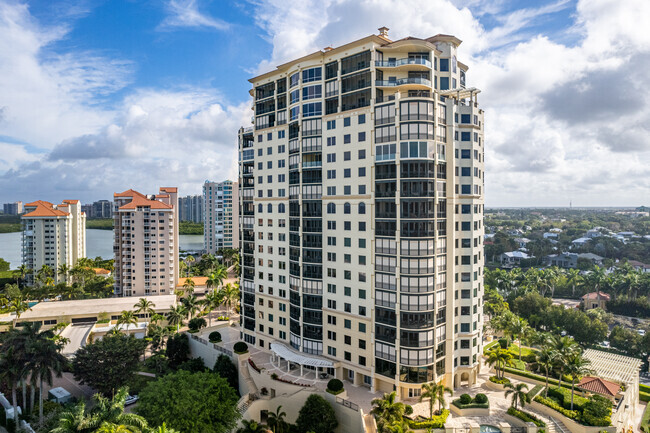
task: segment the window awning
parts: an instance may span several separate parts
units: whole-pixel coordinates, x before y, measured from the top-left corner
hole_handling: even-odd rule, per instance
[[[273,352],[282,358],[290,362],[296,363],[296,364],[314,367],[334,367],[334,362],[321,358],[307,356],[294,352],[284,345],[279,343],[271,343],[270,348]]]

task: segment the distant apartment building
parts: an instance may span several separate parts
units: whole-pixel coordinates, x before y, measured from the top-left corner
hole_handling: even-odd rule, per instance
[[[286,63],[265,74],[251,78],[255,125],[239,131],[242,268],[242,339],[270,353],[275,361],[318,369],[376,392],[397,391],[400,398],[419,397],[422,383],[441,382],[450,387],[476,384],[483,344],[483,270],[484,152],[483,113],[477,102],[478,89],[466,86],[467,67],[456,58],[460,40],[453,36],[439,35],[424,39],[410,37],[391,42],[384,27],[379,33],[335,48],[327,48]]]
[[[178,205],[177,188],[161,187],[157,195],[145,195],[131,189],[114,195],[114,245],[115,261],[114,265],[115,295],[120,296],[131,296],[164,295],[173,294],[179,273],[178,258],[179,245],[178,234]]]
[[[86,216],[81,210],[81,203],[77,200],[64,200],[62,204],[56,205],[49,202],[39,200],[25,205],[25,212],[21,218],[22,228],[22,263],[33,271],[28,277],[28,283],[33,284],[35,273],[44,265],[50,267],[54,273],[53,278],[56,283],[63,281],[63,276],[58,274],[58,270],[61,265],[66,265],[70,268],[74,266],[79,259],[86,256],[86,233],[85,224]]]
[[[18,202],[9,203],[5,203],[3,206],[3,213],[6,215],[18,215],[22,213],[23,213],[23,202],[21,201],[16,201]]]
[[[188,196],[179,198],[179,220],[184,221],[198,223],[203,223],[203,197],[200,195],[195,195],[193,196]]]
[[[101,200],[93,202],[92,207],[92,218],[112,218],[112,202],[108,200]]]
[[[239,248],[239,205],[238,207],[239,196],[238,183],[230,180],[220,182],[214,182],[206,181],[203,186],[204,220],[204,248],[208,253],[215,254],[220,248]]]

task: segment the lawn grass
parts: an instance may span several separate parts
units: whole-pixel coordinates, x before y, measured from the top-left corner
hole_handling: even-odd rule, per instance
[[[640,424],[640,429],[645,432],[649,432],[650,430],[650,404],[648,404],[645,409],[644,413],[643,414],[642,420]]]
[[[534,354],[538,351],[535,349],[524,346],[522,346],[521,349],[521,353],[522,357],[532,354]],[[514,343],[509,346],[509,351],[518,357],[519,355],[519,345]]]
[[[526,363],[523,361],[518,360],[520,359],[514,359],[512,360],[513,366],[514,368],[525,371],[526,369]]]

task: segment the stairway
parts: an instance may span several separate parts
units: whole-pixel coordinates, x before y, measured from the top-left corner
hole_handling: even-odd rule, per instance
[[[240,371],[241,375],[244,379],[247,385],[249,390],[249,394],[258,395],[259,391],[255,383],[250,374],[249,368],[249,364],[248,360],[244,360],[240,362]]]
[[[551,417],[549,417],[550,422],[547,422],[547,426],[546,429],[547,433],[570,433],[569,429],[564,425],[561,421]]]

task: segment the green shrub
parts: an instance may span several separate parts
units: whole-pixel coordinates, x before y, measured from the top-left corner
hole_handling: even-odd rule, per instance
[[[460,403],[464,405],[470,404],[472,401],[472,397],[468,394],[462,394],[460,397]]]
[[[222,339],[221,335],[218,331],[214,331],[209,334],[209,341],[213,343],[217,343],[221,341]]]
[[[536,426],[540,427],[544,427],[546,426],[545,422],[541,420],[537,417],[531,413],[520,410],[515,409],[514,407],[510,407],[507,411],[508,414],[518,418],[525,422],[533,422]]]
[[[639,400],[642,401],[646,402],[650,402],[650,393],[648,392],[639,392]]]
[[[206,327],[207,323],[205,319],[200,317],[196,317],[191,319],[188,323],[188,325],[190,332],[196,332],[202,328]]]
[[[248,346],[245,342],[242,341],[236,342],[233,347],[233,351],[238,354],[243,354],[248,352]]]
[[[650,405],[646,405],[645,411],[644,411],[642,419],[640,426],[640,429],[645,432],[650,432]]]
[[[612,403],[607,399],[599,395],[594,395],[584,404],[583,417],[584,424],[585,423],[592,426],[609,426],[611,423]]]
[[[449,411],[445,408],[440,415],[436,415],[432,418],[428,420],[424,421],[409,421],[409,427],[414,430],[422,429],[437,428],[443,428],[445,424],[446,420],[449,415]]]
[[[580,416],[579,412],[575,411],[568,410],[561,406],[553,400],[546,398],[542,396],[536,396],[533,400],[546,406],[575,421],[580,422]]]
[[[451,403],[455,406],[462,409],[477,408],[489,408],[489,402],[480,403],[473,401],[467,404],[463,404],[460,400],[461,399],[456,399]]]
[[[510,381],[508,378],[499,378],[496,376],[492,376],[488,379],[492,382],[498,384],[504,385],[511,382]]]
[[[562,402],[562,406],[566,409],[571,409],[571,390],[563,388],[559,389],[558,387],[554,387],[548,389],[548,395],[557,399]],[[574,393],[574,397],[573,398],[574,402],[573,409],[582,413],[585,405],[589,400]]]
[[[343,383],[341,380],[337,379],[332,379],[328,382],[327,386],[327,390],[334,392],[339,392],[343,391],[344,387]]]
[[[488,398],[485,394],[481,393],[480,393],[476,395],[474,399],[475,402],[480,404],[482,403],[486,403],[488,402]]]
[[[508,339],[504,338],[498,339],[500,347],[503,349],[508,349],[509,345],[509,343]]]

